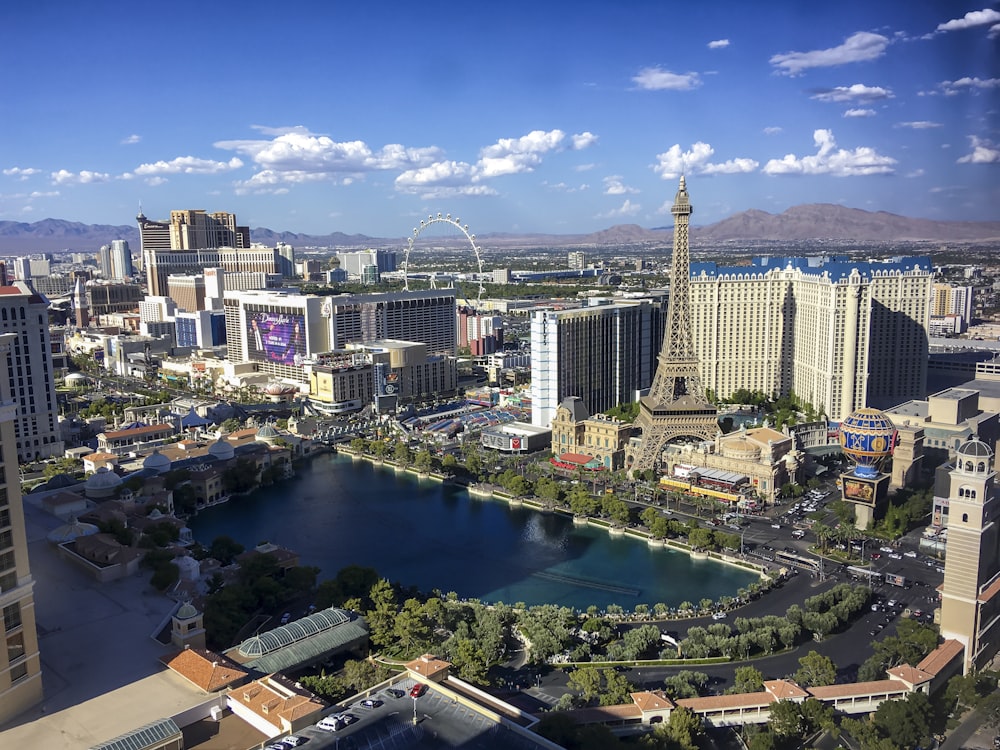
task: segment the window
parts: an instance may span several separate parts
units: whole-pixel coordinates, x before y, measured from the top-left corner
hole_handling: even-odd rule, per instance
[[[6,631],[10,631],[20,626],[22,622],[21,619],[20,604],[16,602],[3,609],[4,627]]]

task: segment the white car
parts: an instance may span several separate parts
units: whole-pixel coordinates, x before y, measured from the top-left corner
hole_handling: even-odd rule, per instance
[[[712,617],[713,620],[721,620],[726,618],[726,613],[721,611],[713,614]]]
[[[902,555],[908,558],[916,558],[918,555],[916,551],[911,550],[906,552]]]
[[[879,548],[880,552],[887,553],[891,553],[894,551],[892,547],[884,546],[883,546]]]
[[[337,731],[341,728],[342,724],[336,716],[327,716],[321,720],[316,724],[316,728],[326,731],[332,732]]]
[[[900,555],[896,553],[889,553],[888,556],[889,558],[898,560],[903,558]]]

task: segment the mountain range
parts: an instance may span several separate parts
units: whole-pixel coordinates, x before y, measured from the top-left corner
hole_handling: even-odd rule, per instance
[[[752,208],[710,225],[690,227],[691,245],[738,241],[764,241],[785,242],[809,240],[830,240],[880,243],[902,241],[968,242],[1000,239],[1000,222],[952,222],[911,218],[885,212],[872,212],[830,204],[811,204],[792,207],[777,215]],[[138,228],[133,225],[94,225],[55,219],[46,219],[31,223],[0,221],[0,253],[15,254],[68,251],[91,252],[115,239],[126,239],[135,252],[139,247]],[[477,236],[477,242],[485,252],[493,248],[540,247],[620,247],[650,245],[671,245],[672,227],[645,228],[634,224],[613,226],[590,234],[485,234]],[[284,242],[300,248],[311,247],[362,248],[371,247],[401,247],[406,243],[404,238],[380,238],[338,232],[322,235],[282,232],[261,227],[251,229],[251,240],[268,245]],[[435,243],[465,242],[464,238],[436,238]]]

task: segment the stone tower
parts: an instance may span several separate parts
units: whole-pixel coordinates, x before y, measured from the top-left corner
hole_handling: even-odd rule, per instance
[[[672,209],[675,220],[670,294],[668,304],[668,316],[656,371],[648,395],[641,398],[636,425],[642,429],[641,443],[631,468],[642,471],[658,467],[666,443],[678,439],[713,440],[719,429],[717,410],[707,399],[701,384],[698,360],[694,353],[690,312],[689,218],[692,212],[685,180],[682,175]]]
[[[984,667],[1000,647],[1000,507],[1000,498],[995,484],[997,473],[993,465],[993,450],[974,436],[958,448],[954,469],[950,471],[948,536],[944,580],[941,590],[940,630],[942,637],[957,639],[965,645],[964,673]]]

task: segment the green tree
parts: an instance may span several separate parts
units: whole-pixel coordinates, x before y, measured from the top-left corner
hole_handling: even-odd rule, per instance
[[[634,688],[629,684],[625,675],[611,668],[607,668],[602,671],[602,675],[604,680],[604,688],[600,696],[600,705],[614,705],[623,704],[629,701],[629,696]]]
[[[417,599],[411,598],[406,600],[395,618],[394,630],[397,640],[406,655],[413,656],[419,655],[414,651],[427,647],[430,640],[431,630],[424,617],[421,602]]]
[[[304,675],[299,678],[299,682],[306,688],[317,695],[333,703],[338,701],[349,693],[348,687],[341,678],[334,675],[327,675],[324,670],[320,675]]]
[[[568,675],[567,686],[569,689],[580,693],[582,698],[585,702],[589,702],[600,695],[601,691],[601,674],[595,667],[582,667],[571,671]]]
[[[780,700],[770,705],[770,716],[769,725],[771,729],[780,738],[800,737],[803,733],[804,723],[798,704],[790,700]]]
[[[743,693],[756,692],[762,689],[763,681],[763,673],[754,667],[750,666],[742,666],[736,668],[734,675],[734,683],[732,689],[727,692],[738,693]]]
[[[434,458],[428,450],[424,449],[417,453],[414,458],[414,467],[421,473],[427,473],[432,470],[434,463]]]
[[[883,701],[875,713],[872,721],[881,733],[899,747],[909,748],[919,745],[927,746],[930,733],[930,719],[934,714],[929,700],[923,692],[912,692],[903,700]]]
[[[704,732],[703,724],[700,716],[684,706],[678,706],[672,710],[669,720],[664,726],[667,737],[672,740],[683,750],[696,750],[699,738]]]
[[[405,465],[409,465],[413,459],[413,454],[407,443],[399,440],[395,445],[393,452],[394,459],[399,463]]]
[[[371,643],[378,647],[384,648],[394,643],[395,621],[397,610],[396,595],[391,584],[385,579],[380,579],[371,589],[369,596],[373,608],[366,613],[369,626]]]
[[[810,687],[831,685],[836,682],[837,672],[836,667],[830,658],[822,655],[815,651],[810,651],[798,660],[800,667],[795,673],[794,678],[797,683],[804,687]]]

